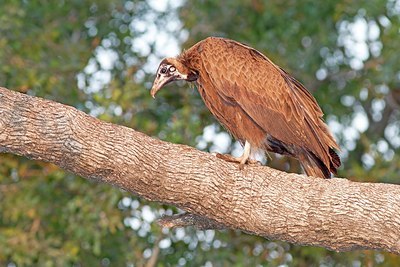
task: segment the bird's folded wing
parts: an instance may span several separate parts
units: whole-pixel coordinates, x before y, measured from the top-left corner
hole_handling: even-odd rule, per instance
[[[234,41],[216,38],[212,42],[203,44],[201,56],[204,67],[211,81],[221,97],[238,105],[267,133],[286,144],[302,147],[314,152],[325,162],[329,162],[326,153],[329,147],[324,147],[325,139],[321,142],[320,138],[327,138],[332,140],[327,144],[332,147],[336,147],[336,143],[330,135],[321,118],[323,114],[321,110],[313,97],[299,82],[273,63],[266,57],[256,50]]]

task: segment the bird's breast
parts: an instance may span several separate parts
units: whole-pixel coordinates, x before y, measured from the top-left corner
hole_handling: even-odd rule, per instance
[[[225,129],[233,135],[235,139],[236,139],[243,143],[247,140],[254,146],[258,147],[262,147],[266,137],[266,134],[242,108],[234,99],[226,99],[219,93],[218,89],[211,82],[204,79],[199,79],[197,82],[197,88],[206,106],[218,121],[223,125]]]

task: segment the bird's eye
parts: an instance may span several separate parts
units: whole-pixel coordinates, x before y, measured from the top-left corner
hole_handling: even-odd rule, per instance
[[[165,68],[163,68],[159,71],[163,74],[165,74],[167,71],[167,69]]]
[[[169,72],[173,72],[177,69],[173,66],[172,66],[169,68]]]

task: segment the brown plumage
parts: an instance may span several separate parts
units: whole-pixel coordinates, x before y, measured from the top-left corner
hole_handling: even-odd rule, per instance
[[[153,97],[164,85],[175,80],[185,80],[197,83],[197,87],[206,105],[210,111],[220,122],[245,148],[243,156],[236,160],[242,165],[260,151],[270,151],[297,158],[308,175],[329,178],[335,172],[340,165],[340,159],[333,149],[340,149],[322,119],[323,114],[314,97],[307,91],[303,85],[257,50],[235,41],[223,38],[210,37],[192,46],[176,58],[166,58],[160,63],[151,93]]]

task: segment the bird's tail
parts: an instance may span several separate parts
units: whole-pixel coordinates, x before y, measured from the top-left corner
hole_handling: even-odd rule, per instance
[[[299,158],[300,162],[307,175],[316,177],[325,178],[331,178],[331,173],[336,174],[337,169],[340,165],[340,159],[336,153],[333,149],[329,148],[330,166],[328,167],[313,153],[309,151],[303,152]]]

